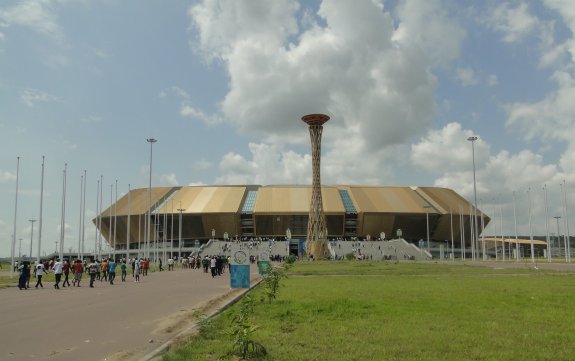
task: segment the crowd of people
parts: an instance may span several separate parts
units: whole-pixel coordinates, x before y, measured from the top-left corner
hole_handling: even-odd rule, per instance
[[[117,269],[121,275],[121,282],[126,282],[129,267],[132,272],[133,282],[140,282],[140,277],[148,276],[151,262],[150,258],[137,258],[116,260],[112,258],[96,259],[90,261],[77,259],[71,263],[67,258],[62,261],[57,257],[32,264],[28,261],[16,262],[15,267],[19,272],[18,287],[22,291],[31,288],[30,283],[33,274],[35,282],[34,288],[45,288],[42,280],[44,275],[54,273],[54,281],[53,288],[58,290],[62,287],[80,287],[85,272],[88,276],[89,287],[93,288],[96,282],[104,282],[114,285]],[[173,271],[179,262],[184,269],[200,269],[214,277],[222,275],[229,266],[229,257],[223,256],[189,256],[180,259],[169,257],[167,261],[168,271]],[[160,258],[156,264],[159,272],[164,270],[162,262]],[[72,277],[72,283],[69,282]]]

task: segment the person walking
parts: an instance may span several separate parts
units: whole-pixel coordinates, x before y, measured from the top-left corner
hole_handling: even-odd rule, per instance
[[[35,273],[37,280],[37,284],[36,282],[35,288],[38,288],[39,285],[42,289],[43,287],[42,280],[43,274],[46,274],[47,272],[43,263],[39,261],[35,267]]]
[[[213,279],[216,275],[216,265],[217,261],[215,256],[212,256],[211,260],[210,258],[210,263],[211,275]]]
[[[59,284],[61,282],[61,278],[63,271],[63,265],[59,258],[58,258],[54,264],[52,265],[52,269],[55,275],[55,281],[54,288],[56,289],[60,289]]]
[[[108,261],[109,260],[105,259],[100,263],[100,268],[102,272],[102,276],[100,280],[101,281],[106,280],[104,281],[108,281]]]
[[[27,280],[27,276],[29,276],[30,271],[29,267],[29,263],[26,261],[22,261],[18,268],[20,272],[18,286],[20,290],[24,290],[28,288],[26,280]]]
[[[167,261],[168,265],[168,269],[169,271],[173,271],[174,269],[174,259],[171,257],[169,257]]]
[[[66,259],[65,258],[63,265],[63,272],[64,276],[63,287],[66,287],[66,285],[70,286],[70,284],[69,279],[68,279],[71,266],[70,265],[69,261]]]
[[[74,276],[73,285],[77,287],[80,287],[80,283],[82,276],[84,270],[82,262],[79,260],[74,261],[73,270]]]
[[[138,260],[136,259],[134,263],[134,273],[133,273],[135,280],[134,278],[134,282],[139,282],[140,280],[140,271],[141,265],[140,260]]]
[[[113,282],[115,279],[116,273],[116,269],[117,265],[114,259],[113,258],[108,260],[108,274],[109,282],[112,286],[114,284]]]
[[[121,270],[121,281],[124,282],[126,281],[127,269],[126,261],[124,260],[123,260],[120,266]]]
[[[90,278],[89,288],[94,288],[94,281],[95,281],[98,268],[97,262],[95,261],[94,261],[88,265],[88,270]]]
[[[163,265],[162,260],[160,257],[158,260],[159,266],[159,270],[160,272],[163,271]]]

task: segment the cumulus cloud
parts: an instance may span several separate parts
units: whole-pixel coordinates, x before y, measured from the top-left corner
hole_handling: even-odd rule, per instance
[[[304,114],[320,112],[333,116],[326,126],[324,145],[330,151],[345,139],[345,144],[361,150],[355,154],[378,153],[383,149],[401,144],[430,125],[435,110],[434,95],[436,79],[431,72],[432,67],[445,65],[457,56],[465,31],[447,15],[440,1],[408,1],[394,14],[384,8],[382,2],[372,1],[353,2],[338,0],[323,0],[317,12],[301,8],[297,1],[241,1],[209,0],[193,6],[189,11],[197,36],[196,47],[207,58],[223,63],[229,73],[229,90],[220,105],[223,117],[241,132],[256,136],[268,144],[307,143],[306,126],[299,120]],[[185,115],[202,118],[202,112],[191,105],[182,109]],[[356,160],[340,151],[340,161],[353,166]],[[427,13],[433,13],[425,21],[420,21]],[[299,13],[305,14],[298,24]]]
[[[163,185],[161,186],[167,186],[165,185],[171,186],[175,186],[179,185],[179,183],[174,172],[169,174],[163,174],[159,175],[158,180],[159,184]]]
[[[472,146],[468,138],[476,135],[470,130],[465,130],[461,128],[461,124],[453,122],[448,124],[439,130],[430,130],[427,135],[411,147],[411,160],[415,166],[437,174],[445,172],[462,171],[471,170],[472,164]],[[489,158],[490,146],[481,139],[478,139],[475,143],[475,158],[477,163],[483,163]]]
[[[523,2],[514,7],[508,2],[502,2],[490,13],[486,21],[487,24],[493,29],[502,33],[503,36],[502,41],[510,43],[517,42],[533,31],[538,25],[538,19],[530,14],[527,3]]]
[[[0,21],[5,27],[16,26],[20,26],[27,27],[37,32],[59,41],[63,40],[63,33],[61,28],[56,21],[56,16],[53,10],[54,1],[31,0],[17,2],[14,6],[6,8],[0,9]]]
[[[550,185],[549,190],[551,211],[558,212],[558,184],[567,176],[560,165],[545,162],[543,156],[528,150],[522,150],[516,153],[503,150],[493,155],[490,145],[479,139],[475,144],[476,183],[478,206],[492,218],[492,227],[496,222],[500,222],[499,216],[500,208],[504,218],[504,229],[508,230],[513,229],[513,194],[516,194],[520,234],[527,234],[527,192],[529,189],[532,200],[534,219],[544,220],[544,203],[542,187],[546,184]],[[466,138],[474,132],[462,128],[458,123],[450,123],[440,130],[432,130],[416,144],[412,146],[411,160],[414,165],[436,174],[435,186],[453,189],[467,199],[474,200],[473,168],[471,146]],[[536,234],[544,233],[544,225],[539,221],[534,226]],[[501,226],[497,223],[498,233]],[[488,234],[496,233],[491,229]],[[566,158],[566,163],[573,160]]]
[[[543,100],[534,103],[520,102],[509,104],[506,107],[509,114],[507,122],[509,126],[517,126],[524,134],[526,138],[530,140],[537,137],[549,140],[559,140],[567,142],[573,142],[571,134],[575,134],[575,123],[572,118],[575,113],[575,104],[572,100],[575,95],[575,80],[570,73],[563,71],[558,71],[552,76],[557,85],[556,90],[547,95]]]
[[[217,183],[228,184],[248,184],[252,183],[265,185],[268,184],[306,184],[311,182],[311,156],[298,154],[292,151],[287,151],[273,145],[250,143],[249,147],[251,159],[247,159],[242,155],[232,152],[225,155],[219,165],[220,175],[216,181]]]

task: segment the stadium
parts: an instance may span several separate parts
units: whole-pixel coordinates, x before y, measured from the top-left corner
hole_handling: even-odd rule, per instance
[[[98,255],[113,254],[124,257],[145,256],[151,257],[150,252],[184,255],[197,251],[211,240],[229,241],[236,240],[276,240],[289,241],[289,252],[302,255],[307,231],[308,217],[312,190],[311,186],[286,185],[235,185],[231,186],[199,186],[143,188],[132,190],[97,216],[93,221],[100,233],[94,241],[94,253]],[[491,219],[454,191],[446,188],[429,187],[333,185],[321,187],[328,237],[331,241],[359,240],[401,239],[404,243],[421,246],[429,237],[433,249],[439,250],[439,245],[460,249],[462,244],[469,246],[473,231],[473,213],[477,215],[478,235],[487,225]],[[146,239],[146,227],[151,231]]]

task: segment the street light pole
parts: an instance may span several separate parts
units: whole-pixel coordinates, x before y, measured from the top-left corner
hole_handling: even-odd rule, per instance
[[[474,142],[479,138],[476,136],[471,136],[466,139],[471,142],[472,146],[472,150],[473,172],[474,195],[474,199],[473,221],[475,225],[474,241],[472,241],[472,245],[474,248],[473,253],[472,251],[473,260],[475,260],[475,242],[477,242],[478,236],[477,218],[476,215],[477,203],[476,180],[475,159],[474,146]]]
[[[147,206],[148,212],[148,225],[145,230],[145,235],[146,251],[149,259],[149,252],[150,232],[151,208],[151,198],[152,176],[152,170],[153,148],[153,144],[158,141],[153,138],[149,138],[145,140],[150,144],[150,162],[149,177],[148,200],[148,208]]]

